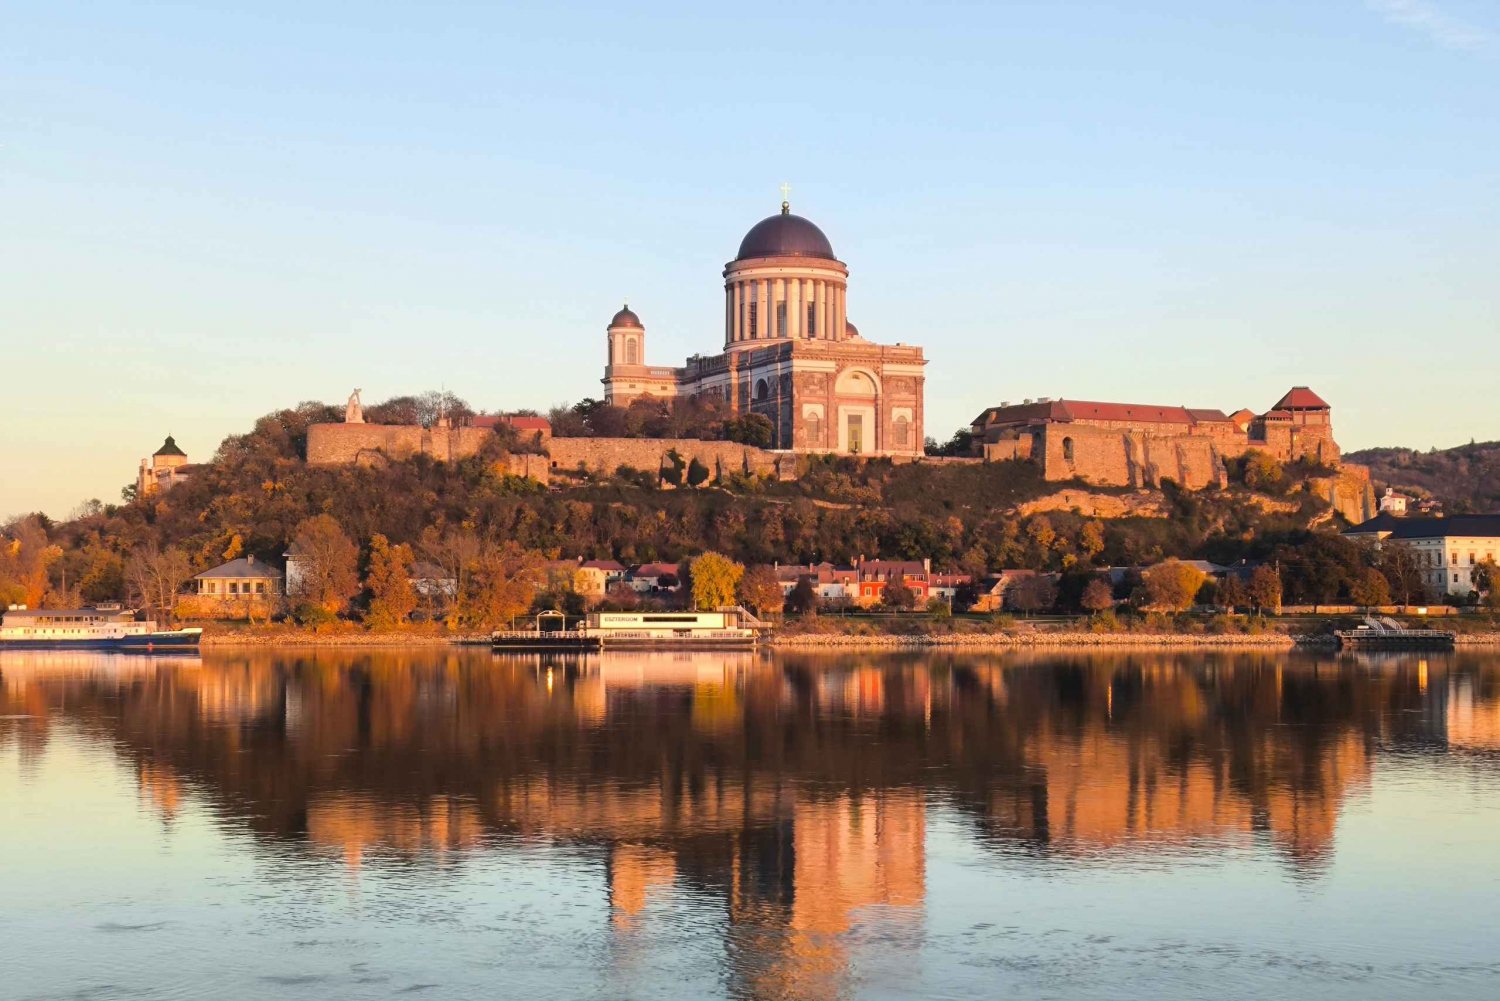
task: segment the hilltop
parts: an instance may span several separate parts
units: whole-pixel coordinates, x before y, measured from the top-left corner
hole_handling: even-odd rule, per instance
[[[1396,447],[1368,449],[1345,454],[1345,460],[1368,467],[1377,487],[1392,486],[1399,491],[1440,500],[1448,513],[1494,512],[1500,509],[1500,440],[1425,451]]]

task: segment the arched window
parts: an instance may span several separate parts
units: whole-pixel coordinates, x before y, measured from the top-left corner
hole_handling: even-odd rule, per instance
[[[639,363],[638,356],[638,343],[635,337],[631,337],[626,340],[625,355],[626,353],[625,363],[629,365],[634,365]]]
[[[1074,461],[1074,443],[1070,436],[1063,439],[1063,456],[1065,460],[1070,463]]]
[[[807,441],[809,445],[818,445],[822,443],[822,423],[821,418],[817,413],[807,415],[805,419],[806,430],[807,434]]]
[[[766,379],[760,379],[755,383],[754,396],[755,401],[766,401],[769,397],[769,385]]]

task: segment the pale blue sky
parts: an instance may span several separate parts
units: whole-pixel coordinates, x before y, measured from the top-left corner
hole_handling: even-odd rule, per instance
[[[196,460],[265,412],[309,398],[340,401],[357,385],[369,401],[445,385],[483,409],[539,407],[599,394],[606,321],[626,295],[648,325],[648,361],[669,365],[722,344],[722,269],[747,227],[776,209],[782,180],[850,267],[849,315],[868,338],[927,346],[929,430],[941,438],[996,401],[1042,395],[1264,410],[1292,383],[1310,384],[1332,402],[1342,445],[1445,445],[1500,436],[1495,377],[1500,359],[1500,5],[1474,0],[1331,0],[1245,4],[1166,3],[617,5],[243,4],[0,3],[0,316],[7,418],[0,425],[0,515],[38,508],[60,515],[86,497],[112,498],[169,431]]]

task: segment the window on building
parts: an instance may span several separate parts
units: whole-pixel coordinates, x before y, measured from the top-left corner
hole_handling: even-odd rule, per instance
[[[228,593],[233,595],[238,593],[238,582],[231,581],[228,585]]]
[[[816,413],[805,417],[808,444],[821,444],[822,440],[822,422],[820,417]]]
[[[907,447],[909,443],[910,429],[910,422],[904,415],[897,418],[893,425],[893,434],[894,442],[897,447]]]
[[[807,306],[807,314],[805,330],[807,338],[814,338],[818,336],[817,323],[817,307],[815,303],[809,303]]]
[[[769,382],[765,379],[760,379],[756,381],[754,389],[754,399],[757,401],[766,401],[769,397]]]
[[[787,337],[787,324],[788,320],[787,311],[787,303],[783,301],[776,304],[776,337]]]
[[[626,359],[626,364],[634,365],[639,363],[639,349],[637,340],[633,337],[627,339],[625,347]]]
[[[1454,566],[1457,566],[1459,562],[1459,556],[1457,552],[1451,554],[1450,564]]]
[[[748,336],[755,339],[758,335],[758,303],[752,301],[748,307]]]
[[[1063,440],[1063,456],[1065,461],[1072,463],[1075,456],[1073,439],[1066,437]]]

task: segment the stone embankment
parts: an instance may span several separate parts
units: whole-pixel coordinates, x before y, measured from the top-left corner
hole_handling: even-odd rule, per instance
[[[1491,647],[1500,646],[1500,633],[1492,632],[1483,633],[1456,633],[1455,644],[1459,648],[1468,647]]]
[[[259,629],[232,629],[216,631],[211,628],[204,633],[201,642],[203,648],[286,647],[440,647],[471,644],[489,645],[489,636],[485,634],[466,635],[437,632],[393,632],[335,631],[319,632],[308,629],[273,627]]]
[[[895,635],[805,634],[775,635],[766,644],[778,649],[914,649],[937,648],[970,649],[1059,648],[1235,648],[1290,649],[1296,644],[1295,638],[1286,634],[1191,634],[1157,633],[1002,632],[998,633],[952,633]]]

